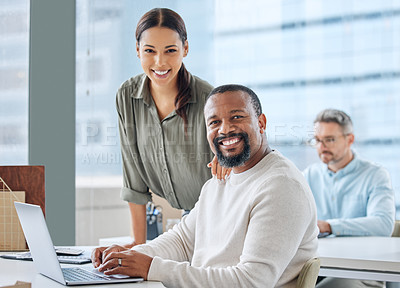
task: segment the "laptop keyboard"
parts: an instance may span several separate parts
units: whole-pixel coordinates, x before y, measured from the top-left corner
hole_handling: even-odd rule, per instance
[[[103,280],[103,281],[108,279],[99,276],[84,269],[78,268],[64,268],[62,269],[64,276],[65,280],[68,282],[84,281]]]

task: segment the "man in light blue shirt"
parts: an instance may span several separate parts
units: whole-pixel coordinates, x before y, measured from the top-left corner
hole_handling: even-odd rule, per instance
[[[318,225],[320,233],[333,234],[339,236],[390,236],[394,228],[395,208],[394,195],[389,174],[383,167],[360,158],[351,150],[351,146],[354,142],[353,126],[350,117],[342,111],[332,109],[328,109],[319,113],[314,122],[315,136],[312,141],[322,162],[314,164],[305,169],[304,175],[308,182],[314,196],[317,208]],[[363,284],[373,287],[382,287],[383,282],[367,281],[355,280],[327,278],[320,282],[317,287],[364,287]],[[338,281],[346,281],[339,285]],[[332,281],[336,282],[328,285]]]

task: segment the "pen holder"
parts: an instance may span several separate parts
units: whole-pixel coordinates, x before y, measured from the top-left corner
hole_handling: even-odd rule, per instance
[[[156,206],[151,202],[150,201],[147,205],[146,215],[147,223],[147,240],[151,240],[157,237],[161,234],[163,233],[162,224],[162,210],[161,206]]]

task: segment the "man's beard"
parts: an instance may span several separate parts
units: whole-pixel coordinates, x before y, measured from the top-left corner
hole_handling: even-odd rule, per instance
[[[213,143],[217,153],[217,158],[220,165],[224,167],[230,168],[237,167],[243,165],[246,161],[250,159],[250,151],[249,138],[247,133],[233,133],[223,137],[218,137],[213,140]],[[242,152],[236,155],[232,156],[224,156],[221,151],[219,147],[219,142],[226,138],[234,137],[238,137],[238,136],[242,137],[244,141],[244,147]]]

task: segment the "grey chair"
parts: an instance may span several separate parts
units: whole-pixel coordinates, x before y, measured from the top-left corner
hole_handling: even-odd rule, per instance
[[[296,287],[299,288],[310,288],[315,287],[319,272],[320,268],[320,259],[318,258],[312,258],[307,261],[300,272],[298,277]]]
[[[392,237],[400,237],[400,220],[396,220],[395,223],[394,229],[392,233]]]
[[[400,220],[396,220],[395,223],[394,229],[391,236],[394,237],[400,237]],[[387,282],[386,284],[386,288],[400,288],[400,283],[398,282]]]

